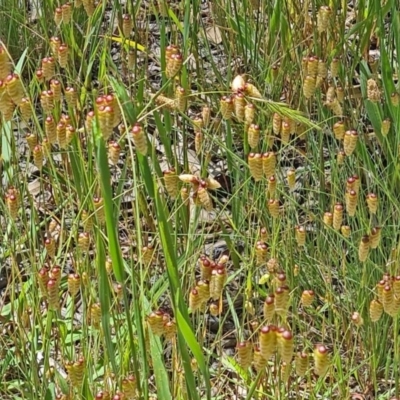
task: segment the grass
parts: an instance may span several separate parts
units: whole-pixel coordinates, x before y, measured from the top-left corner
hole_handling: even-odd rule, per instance
[[[279,1],[105,2],[45,3],[4,0],[0,6],[0,111],[2,196],[0,201],[1,219],[0,274],[4,277],[0,303],[1,399],[211,399],[234,398],[252,399],[399,398],[399,205],[399,144],[400,118],[398,78],[400,43],[400,11],[396,1],[357,0],[352,7],[341,1]],[[42,80],[40,70],[53,55],[55,70]],[[68,46],[67,62],[58,62],[57,42]],[[275,152],[276,166],[268,164],[266,152]],[[252,103],[245,111],[249,123],[242,121],[243,106]],[[338,132],[337,122],[343,122],[345,134]],[[61,87],[61,100],[52,99]]]

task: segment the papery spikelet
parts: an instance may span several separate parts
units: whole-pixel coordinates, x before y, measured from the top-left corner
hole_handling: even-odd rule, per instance
[[[375,226],[377,227],[372,228],[370,234],[369,239],[370,237],[370,248],[372,249],[376,249],[379,245],[381,237],[381,230],[382,228],[378,226]],[[400,295],[398,296],[399,298],[400,296]]]
[[[126,399],[126,400],[130,400],[136,398],[136,389],[137,385],[135,376],[131,375],[130,376],[122,380],[121,383],[122,392],[123,392]]]
[[[167,59],[166,73],[166,77],[169,79],[175,76],[181,70],[183,63],[183,59],[182,55],[180,53],[176,54],[172,54],[168,60]]]
[[[148,246],[143,246],[141,250],[141,258],[142,262],[146,265],[150,265],[155,259],[154,253],[155,255],[155,249],[153,245],[151,244],[146,245]]]
[[[317,17],[317,29],[319,33],[326,32],[328,29],[332,15],[332,11],[330,7],[328,6],[321,6],[318,12]]]
[[[278,199],[270,199],[268,202],[268,210],[272,218],[278,218],[279,216],[279,211],[280,203]]]
[[[223,96],[220,101],[220,110],[222,118],[226,120],[230,120],[232,118],[232,114],[234,110],[234,106],[232,98],[228,96]]]
[[[231,84],[231,91],[234,93],[239,93],[244,91],[245,89],[246,82],[243,76],[244,75],[236,75],[232,81]]]
[[[345,125],[343,121],[337,121],[333,126],[333,131],[334,135],[337,140],[343,140],[345,135]]]
[[[148,150],[147,139],[146,135],[143,128],[140,124],[136,123],[133,127],[131,131],[131,134],[137,151],[143,155],[146,155]]]
[[[318,58],[313,56],[309,56],[307,60],[307,75],[312,77],[315,78],[316,78],[318,71]]]
[[[276,349],[277,342],[276,333],[276,328],[271,325],[263,326],[260,331],[259,336],[259,349],[261,354],[264,359],[268,360],[272,356]]]
[[[13,191],[6,193],[6,205],[11,219],[15,220],[18,216],[19,204],[18,192],[14,189]]]
[[[121,151],[121,146],[115,141],[110,141],[108,145],[108,157],[110,161],[113,165],[117,165],[118,163]]]
[[[51,279],[49,279],[47,283],[47,296],[49,308],[53,310],[58,310],[59,308],[59,293],[58,295],[59,286],[55,280]]]
[[[394,316],[395,313],[396,315],[395,304],[395,300],[393,290],[391,286],[389,285],[385,285],[383,289],[382,298],[382,303],[384,311],[388,314],[392,316]]]
[[[282,117],[277,113],[274,113],[272,123],[273,133],[277,136],[279,136],[281,132],[282,121]]]
[[[343,212],[344,208],[342,204],[338,203],[336,203],[334,207],[333,214],[333,223],[332,225],[335,230],[339,231],[342,225],[343,217]]]
[[[352,323],[358,327],[362,326],[364,321],[363,320],[362,316],[357,312],[354,312],[351,317],[351,319]]]
[[[271,197],[271,198],[275,196],[276,190],[276,186],[277,184],[275,176],[272,176],[268,178],[267,196]]]
[[[343,87],[339,86],[337,86],[336,91],[337,100],[341,103],[345,102],[344,101],[344,91]]]
[[[82,386],[85,368],[85,361],[83,357],[80,357],[77,361],[71,364],[70,363],[70,367],[69,372],[70,372],[69,377],[72,387],[76,388],[80,388]]]
[[[369,193],[366,200],[369,211],[370,214],[375,215],[377,211],[378,205],[378,199],[377,195],[373,193]]]
[[[9,59],[8,54],[4,46],[0,44],[0,80],[5,80],[8,75],[10,72],[10,67],[11,65]]]
[[[250,341],[245,341],[237,344],[237,356],[238,364],[239,364],[241,368],[246,369],[250,367],[253,357],[253,352],[252,345]]]
[[[124,14],[122,18],[122,31],[125,38],[129,38],[131,32],[133,28],[133,21],[130,15],[128,14]]]
[[[248,129],[248,143],[251,149],[253,149],[257,148],[260,138],[260,128],[258,125],[254,124],[250,124],[249,128]]]
[[[316,79],[314,76],[308,75],[307,77],[306,75],[303,85],[303,93],[305,98],[308,99],[309,99],[314,95],[316,87]]]
[[[193,312],[199,309],[203,303],[198,291],[195,287],[194,289],[191,290],[189,296],[189,306],[192,312]]]
[[[68,286],[68,293],[69,291],[71,297],[75,297],[79,291],[80,289],[81,279],[79,274],[75,273],[71,274],[70,275],[69,273],[67,282]]]
[[[333,225],[333,214],[330,212],[325,212],[323,218],[323,222],[326,227],[329,227]]]
[[[248,157],[248,163],[251,176],[253,177],[256,182],[262,180],[263,176],[263,156],[259,153],[250,153]]]
[[[44,240],[44,245],[46,249],[47,255],[49,258],[54,259],[56,251],[55,240],[50,236]]]
[[[90,234],[87,232],[80,232],[78,236],[78,247],[82,252],[86,252],[89,250],[90,242]]]
[[[259,235],[260,233],[260,239],[262,242],[266,242],[267,241],[269,236],[268,231],[269,230],[265,227],[261,227],[260,230]]]
[[[394,293],[394,294],[398,299],[400,296],[400,275],[396,276],[392,279],[392,285]]]
[[[84,231],[88,232],[92,230],[93,228],[93,219],[92,217],[87,210],[82,210],[81,219],[81,223],[84,230]]]
[[[240,122],[244,122],[245,112],[245,105],[246,103],[245,98],[243,93],[236,93],[233,98],[234,110],[235,115],[238,121]]]
[[[245,86],[245,92],[249,97],[258,98],[262,98],[262,96],[260,92],[254,85],[250,83],[246,83]]]
[[[310,290],[304,290],[301,296],[301,302],[304,308],[305,307],[310,307],[315,297],[315,295],[314,291]]]
[[[47,268],[44,267],[40,269],[38,273],[38,283],[40,291],[43,297],[47,297],[47,284],[50,279]]]
[[[286,316],[289,304],[289,289],[285,286],[281,287],[278,287],[275,292],[275,312],[281,316],[283,317]]]
[[[272,321],[275,314],[275,297],[272,293],[272,295],[268,296],[265,301],[263,307],[263,312],[264,318],[265,320],[270,322]]]
[[[295,229],[295,236],[297,244],[300,247],[305,245],[306,239],[306,230],[304,226],[296,226]]]
[[[39,171],[41,170],[43,166],[44,158],[42,146],[38,144],[34,147],[32,152],[33,156],[33,160],[34,164]]]
[[[350,156],[354,151],[356,147],[358,139],[358,135],[356,131],[354,130],[349,130],[345,132],[345,134],[343,143],[344,147],[344,151],[346,155],[346,156]]]
[[[61,84],[59,80],[55,79],[51,79],[50,84],[50,88],[53,93],[55,102],[60,102],[61,100]]]
[[[351,234],[351,227],[347,225],[342,225],[340,228],[340,230],[342,234],[345,238],[349,238]]]
[[[159,95],[156,97],[154,97],[154,102],[159,106],[164,109],[171,110],[169,111],[174,111],[176,107],[176,100],[174,99],[172,99],[163,95]]]
[[[386,285],[386,281],[384,280],[382,280],[377,283],[376,288],[378,299],[382,304],[383,302],[383,294],[384,288]]]
[[[354,176],[352,176],[348,178],[346,182],[346,192],[353,190],[357,193],[356,182],[356,180]]]
[[[112,134],[113,129],[114,117],[114,109],[110,106],[106,106],[102,105],[98,107],[97,108],[97,112],[100,131],[105,141],[106,140],[107,141]],[[131,130],[133,131],[135,127]],[[135,138],[134,141],[135,143]]]
[[[318,67],[317,76],[324,79],[327,77],[328,73],[326,62],[322,59],[319,59],[318,62]]]
[[[308,369],[309,365],[309,357],[307,353],[303,352],[300,353],[300,352],[296,354],[295,365],[296,374],[300,377],[304,377]]]
[[[376,299],[374,299],[370,302],[369,311],[370,318],[372,322],[376,322],[381,318],[383,311],[383,307],[382,303],[378,300]]]
[[[93,303],[90,308],[90,322],[92,326],[96,329],[97,329],[100,327],[101,319],[101,307],[100,303]]]
[[[202,110],[201,117],[202,118],[204,127],[207,128],[210,122],[211,114],[211,108],[208,106],[203,106]]]
[[[222,294],[222,291],[226,281],[227,276],[225,268],[217,268],[219,269],[214,269],[211,274],[210,285],[210,298],[214,300],[218,300]]]
[[[388,118],[387,118],[383,120],[381,126],[381,133],[383,136],[387,136],[390,130],[391,124],[391,120]]]
[[[213,271],[213,266],[210,260],[205,256],[201,256],[199,259],[200,271],[201,280],[206,281],[210,281],[211,277],[212,269]]]
[[[331,101],[327,101],[325,104],[326,106],[332,110],[333,114],[334,114],[337,116],[342,116],[343,114],[343,110],[337,98],[336,97]]]
[[[365,262],[368,256],[370,247],[369,237],[368,235],[364,235],[361,240],[358,251],[358,257],[360,262]]]
[[[212,316],[216,317],[220,315],[221,314],[220,305],[221,304],[222,306],[222,303],[216,302],[212,302],[209,306],[209,312]]]
[[[339,151],[337,155],[337,165],[340,166],[344,164],[344,160],[346,156],[347,155],[343,152],[345,151]]]
[[[296,172],[294,168],[289,168],[287,172],[287,176],[288,186],[290,191],[294,191],[295,190],[296,180]]]
[[[380,90],[375,80],[373,79],[368,79],[367,84],[367,96],[369,101],[374,102],[379,102],[381,98],[381,95]]]
[[[21,81],[20,77],[18,74],[14,73],[7,76],[6,81],[6,89],[9,96],[15,105],[19,105],[24,97],[24,88]]]
[[[170,59],[173,54],[179,54],[180,52],[178,46],[174,45],[168,45],[165,50],[165,56],[166,60]]]
[[[179,183],[180,181],[178,176],[174,168],[169,169],[163,172],[164,180],[165,187],[170,197],[173,199],[177,198],[179,194]]]
[[[253,359],[253,363],[255,370],[259,373],[265,369],[267,365],[267,361],[263,356],[259,348],[255,346],[254,350]]]
[[[210,296],[210,285],[208,281],[199,280],[197,283],[196,288],[196,289],[198,292],[199,297],[202,304],[205,303],[209,300]]]
[[[61,7],[57,7],[55,10],[54,15],[54,21],[56,25],[60,25],[62,21],[62,9]]]
[[[147,317],[147,321],[149,326],[151,330],[154,335],[161,336],[164,332],[164,313],[158,310],[158,311],[153,312]]]
[[[349,216],[352,217],[355,215],[356,211],[357,204],[358,198],[357,192],[355,190],[351,190],[346,193],[346,210]]]
[[[329,367],[329,357],[328,350],[325,346],[321,345],[317,345],[314,350],[314,373],[318,376],[324,376],[326,373]]]
[[[334,78],[338,76],[341,62],[339,58],[333,58],[331,62],[330,68],[331,70],[331,76]]]
[[[201,184],[198,189],[197,194],[199,201],[206,211],[211,211],[213,208],[213,203],[211,198],[206,187],[206,185],[202,184]]]
[[[46,90],[42,92],[40,98],[40,102],[43,109],[44,113],[49,114],[51,113],[54,107],[54,95],[52,91],[50,90]]]
[[[62,21],[64,24],[68,24],[70,22],[72,13],[72,7],[70,3],[68,2],[64,4],[63,4],[61,8],[62,8]]]
[[[44,79],[47,81],[49,81],[55,74],[55,61],[53,57],[42,58],[41,68],[43,75]]]
[[[398,107],[399,103],[399,94],[397,92],[393,92],[390,97],[391,102],[392,106],[397,107]],[[0,78],[1,80],[1,75]]]
[[[201,132],[203,128],[203,121],[201,117],[197,116],[192,119],[192,122],[195,134],[196,133],[201,133]]]
[[[353,175],[352,177],[354,181],[354,189],[358,195],[359,191],[361,182],[359,176],[357,175]]]
[[[96,214],[97,219],[100,224],[102,224],[105,220],[104,201],[105,200],[101,197],[94,197],[93,199],[93,203]]]
[[[266,264],[267,260],[268,251],[268,247],[265,242],[259,241],[256,244],[255,250],[256,256],[256,265],[258,266]]]
[[[292,360],[294,351],[294,339],[293,335],[290,331],[286,330],[280,335],[280,339],[279,339],[281,343],[278,347],[280,350],[281,362],[288,364],[290,364]]]
[[[38,140],[37,135],[36,135],[33,133],[28,133],[26,136],[27,143],[30,151],[34,151],[33,150],[38,143]]]
[[[23,97],[19,105],[20,110],[22,119],[25,121],[27,121],[31,118],[32,114],[32,105],[30,99],[26,97]],[[1,93],[0,96],[1,98]]]
[[[255,118],[255,115],[256,109],[253,103],[248,103],[245,105],[244,112],[244,117],[245,127],[245,131],[247,131],[253,122]]]
[[[335,99],[336,95],[336,91],[334,86],[329,86],[326,92],[326,102],[328,103],[332,103]]]
[[[292,131],[292,126],[291,121],[286,118],[285,117],[282,121],[282,125],[280,134],[282,143],[285,144],[289,143],[290,139],[291,129]]]
[[[60,148],[62,149],[66,148],[68,143],[67,141],[66,130],[66,126],[64,122],[60,121],[57,125],[56,127],[56,131],[57,141]]]
[[[56,55],[57,57],[58,50],[61,44],[61,40],[59,37],[55,36],[54,36],[50,38],[50,45],[51,51],[55,57]]]
[[[177,109],[178,110],[183,113],[184,112],[185,112],[187,105],[187,98],[185,89],[181,86],[178,85],[176,88],[175,93],[175,105]]]
[[[262,168],[265,176],[268,178],[275,175],[276,162],[276,156],[274,152],[267,152],[262,155]]]
[[[67,87],[65,90],[65,98],[68,106],[72,108],[73,108],[76,106],[78,98],[78,94],[76,90],[72,87]]]

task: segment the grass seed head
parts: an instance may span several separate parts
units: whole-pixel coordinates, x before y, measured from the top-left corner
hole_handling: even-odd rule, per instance
[[[321,345],[317,345],[315,348],[313,353],[314,357],[314,373],[318,376],[323,376],[327,373],[329,366],[329,355],[328,350],[325,346]]]
[[[334,207],[333,214],[333,223],[332,225],[334,230],[335,230],[339,231],[342,225],[343,217],[344,206],[340,203],[336,203]]]
[[[49,279],[47,283],[47,293],[48,305],[50,309],[54,310],[58,310],[60,306],[59,301],[59,295],[58,290],[59,292],[59,286],[56,281],[56,280],[52,279]]]
[[[259,241],[256,244],[255,250],[256,256],[256,262],[257,266],[265,265],[267,261],[268,251],[268,247],[265,242]]]
[[[345,199],[346,199],[346,210],[348,214],[350,217],[354,217],[355,216],[358,199],[358,196],[356,191],[354,190],[350,190],[348,191],[347,191]]]
[[[274,175],[273,175],[268,178],[267,195],[272,198],[273,197],[275,196],[277,183],[276,179]]]
[[[279,217],[279,213],[280,201],[277,199],[270,199],[268,202],[268,210],[272,218],[277,218]]]
[[[254,121],[255,117],[256,109],[255,105],[252,103],[247,103],[245,106],[244,111],[245,131],[248,129]]]
[[[148,150],[147,137],[142,126],[138,123],[136,123],[131,130],[131,134],[137,151],[143,155],[146,155]]]
[[[303,352],[299,352],[296,356],[295,363],[295,368],[296,374],[300,377],[304,377],[308,369],[309,365],[309,356],[307,353]]]
[[[250,341],[245,341],[237,344],[236,348],[237,350],[237,356],[238,364],[239,364],[241,368],[245,369],[249,368],[252,362],[253,356],[253,350],[252,345]]]
[[[222,293],[227,277],[227,273],[225,268],[217,268],[212,270],[211,274],[210,285],[210,298],[213,300],[217,300],[221,297]]]
[[[305,290],[302,292],[301,299],[301,303],[303,306],[304,307],[310,307],[312,304],[314,300],[315,296],[315,294],[313,290]]]
[[[328,6],[321,6],[317,14],[317,29],[319,33],[327,32],[327,31],[329,27],[330,21],[332,17],[332,11],[330,7]]]
[[[328,211],[329,212],[325,212],[323,216],[323,222],[325,226],[325,227],[329,227],[333,225],[333,215],[332,213]]]
[[[372,228],[369,236],[370,238],[370,247],[371,249],[375,249],[379,247],[381,236],[381,230],[382,228],[378,226]]]
[[[36,135],[33,133],[27,133],[26,138],[28,146],[31,152],[32,150],[33,152],[34,147],[38,144],[38,140],[37,135]]]
[[[224,120],[231,120],[234,109],[234,106],[232,98],[228,96],[223,96],[220,101],[220,109],[221,115]]]
[[[277,162],[275,153],[271,151],[272,152],[267,152],[262,155],[262,166],[264,174],[268,180],[270,177],[275,175],[275,171],[276,165]]]
[[[303,85],[303,93],[305,98],[308,99],[309,99],[314,95],[316,87],[316,77],[311,75],[307,75],[305,78]]]
[[[9,96],[15,105],[19,105],[24,97],[24,88],[19,75],[15,73],[8,75],[5,82],[6,82],[6,86],[7,92]]]
[[[358,257],[360,262],[365,262],[367,259],[369,253],[370,245],[369,237],[368,235],[364,235],[361,240],[358,251]]]
[[[397,107],[398,107],[399,103],[399,94],[397,92],[393,92],[390,97],[392,106]]]
[[[124,14],[122,18],[122,31],[125,38],[129,38],[130,36],[130,34],[133,28],[133,21],[130,15],[128,14]]]
[[[264,326],[260,329],[259,336],[259,349],[262,356],[265,360],[269,360],[273,354],[276,350],[277,342],[276,332],[276,328],[271,325]]]
[[[257,372],[258,373],[259,373],[265,369],[267,365],[267,361],[263,356],[259,347],[256,346],[254,349],[253,362],[254,367]]]
[[[294,338],[292,332],[285,330],[280,336],[280,344],[277,349],[280,349],[281,362],[288,364],[290,364],[292,360],[294,351]]]
[[[368,100],[374,103],[379,102],[381,98],[381,93],[377,83],[374,79],[370,78],[372,79],[368,79],[367,84],[367,94]]]
[[[337,140],[343,140],[345,135],[345,126],[344,121],[337,121],[333,126],[333,131],[334,135]]]
[[[69,292],[71,297],[75,297],[78,293],[80,289],[81,279],[80,275],[76,273],[72,273],[68,275],[67,284],[68,288],[68,292]]]
[[[38,272],[38,283],[41,294],[43,297],[47,297],[47,284],[50,279],[49,275],[49,271],[46,267],[42,267]]]
[[[263,176],[263,156],[259,153],[250,153],[248,157],[248,163],[251,176],[253,177],[256,182],[262,180]]]
[[[354,325],[358,327],[360,327],[362,326],[364,322],[362,317],[358,312],[354,312],[351,317],[351,320]]]
[[[250,124],[249,128],[248,129],[248,143],[251,149],[256,149],[258,146],[260,138],[260,128],[258,125],[254,124]]]
[[[369,211],[371,215],[375,215],[377,211],[378,205],[378,198],[376,194],[374,193],[369,193],[367,196],[366,200]]]
[[[242,75],[238,75],[232,80],[231,85],[231,89],[232,93],[240,93],[244,91],[245,90],[246,82],[243,76]]]
[[[18,104],[21,114],[21,118],[26,122],[30,121],[29,120],[32,116],[32,105],[30,99],[26,97],[23,97],[21,101],[19,105]]]
[[[339,69],[340,69],[341,62],[340,58],[334,57],[331,62],[330,68],[331,72],[332,79],[338,77],[339,73]]]
[[[254,98],[262,98],[262,95],[255,85],[254,85],[250,83],[246,83],[245,86],[245,92],[247,96]]]
[[[63,4],[61,8],[62,10],[62,22],[65,24],[69,24],[70,20],[71,22],[72,11],[72,7],[71,3],[67,2],[68,3]]]
[[[273,318],[275,314],[275,296],[272,294],[265,299],[263,306],[263,311],[264,319],[268,322],[272,322]]]
[[[301,247],[305,246],[306,238],[306,230],[304,226],[296,226],[295,229],[295,235],[296,241],[298,246]]]
[[[243,93],[240,92],[233,95],[234,112],[237,120],[239,121],[237,122],[244,122],[245,118],[245,109],[246,101]]]
[[[54,21],[57,26],[61,24],[62,20],[62,9],[61,7],[57,7],[55,10],[54,15]]]
[[[287,178],[288,186],[290,191],[294,191],[295,190],[296,182],[296,172],[294,168],[289,168],[287,172]]]
[[[11,66],[7,51],[6,50],[4,46],[0,44],[0,80],[5,80],[8,75],[10,72],[10,68]]]
[[[131,375],[121,381],[121,388],[127,399],[131,399],[135,398],[136,394],[136,390],[137,386],[136,379],[134,375]]]
[[[343,141],[344,151],[346,155],[347,156],[348,156],[352,155],[356,147],[358,139],[358,135],[356,131],[354,130],[347,130],[345,133],[344,139]]]
[[[49,258],[54,259],[56,251],[55,240],[50,236],[45,239],[44,244],[46,249],[47,255]]]
[[[381,133],[383,136],[387,136],[390,130],[391,124],[391,119],[389,118],[387,118],[382,121],[381,129]]]
[[[90,308],[90,322],[93,327],[93,328],[98,329],[100,328],[101,320],[101,307],[100,303],[93,303]]]
[[[279,113],[275,113],[273,114],[272,125],[273,133],[277,136],[279,136],[281,132],[282,122],[282,118]]]
[[[176,89],[175,90],[175,101],[177,110],[178,110],[183,113],[184,113],[187,107],[187,97],[185,89],[181,86],[177,85]]]
[[[43,76],[46,81],[49,81],[54,77],[55,73],[55,59],[52,57],[47,57],[42,59],[41,65],[41,69]]]
[[[158,310],[154,312],[153,312],[147,317],[147,321],[150,328],[153,334],[160,336],[164,333],[165,328],[164,327],[164,321],[163,316],[164,318],[164,313]]]
[[[378,300],[377,299],[373,299],[370,303],[369,308],[369,312],[370,318],[372,322],[378,322],[381,317],[383,313],[383,307],[382,303]]]
[[[341,233],[345,238],[349,238],[351,234],[351,227],[348,225],[342,225],[340,228]]]

